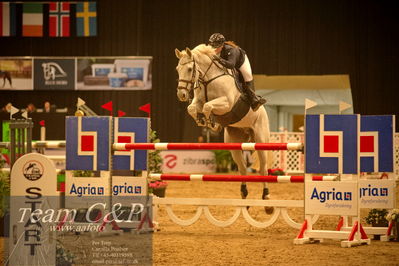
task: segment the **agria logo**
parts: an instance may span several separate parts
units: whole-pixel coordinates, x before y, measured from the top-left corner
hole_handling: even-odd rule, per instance
[[[359,189],[360,194],[360,198],[365,197],[388,197],[389,195],[388,191],[390,190],[386,187],[372,187],[370,183],[367,187],[363,187]]]
[[[331,191],[317,191],[317,190],[316,186],[313,190],[311,197],[311,200],[316,199],[323,203],[327,201],[351,201],[352,199],[352,192],[348,192],[336,191],[335,188],[332,188]]]

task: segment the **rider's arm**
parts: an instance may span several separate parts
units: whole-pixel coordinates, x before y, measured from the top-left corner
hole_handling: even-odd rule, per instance
[[[240,52],[238,48],[232,48],[234,49],[229,49],[225,55],[225,58],[220,58],[220,63],[225,67],[231,69],[235,68],[237,61],[239,60]]]

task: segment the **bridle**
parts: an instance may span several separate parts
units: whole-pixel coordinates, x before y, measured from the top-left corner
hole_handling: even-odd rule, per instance
[[[206,102],[208,101],[207,88],[208,85],[213,81],[225,75],[229,75],[233,77],[234,79],[234,76],[228,72],[227,68],[224,67],[217,63],[218,61],[208,56],[211,60],[211,62],[208,67],[204,73],[201,72],[199,68],[197,71],[196,62],[194,59],[190,61],[188,61],[179,65],[185,65],[193,62],[193,69],[192,73],[191,80],[182,79],[178,79],[179,84],[181,83],[179,82],[185,83],[185,86],[178,86],[177,90],[186,90],[190,93],[192,91],[196,88],[201,88],[201,84],[204,87],[205,91],[205,98]],[[211,68],[213,64],[224,72],[218,75],[207,80],[205,80],[206,75]],[[196,77],[198,71],[198,86],[196,86],[196,81],[197,83]],[[189,96],[189,102],[192,99],[191,94]]]
[[[187,92],[189,92],[193,91],[194,88],[195,90],[196,77],[197,71],[196,67],[196,63],[194,59],[193,60],[185,62],[185,63],[179,65],[185,65],[193,62],[193,66],[191,80],[182,79],[178,79],[178,83],[185,83],[185,86],[178,86],[177,89],[180,90],[187,90]],[[189,99],[190,101],[191,99],[191,94]],[[189,87],[191,84],[191,88]]]

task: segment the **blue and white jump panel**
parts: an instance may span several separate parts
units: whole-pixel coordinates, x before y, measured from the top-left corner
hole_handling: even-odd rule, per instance
[[[306,144],[305,152],[306,160],[305,173],[317,173],[356,174],[360,172],[394,172],[394,127],[395,129],[394,116],[389,115],[383,116],[338,115],[306,115]]]
[[[150,122],[148,118],[114,118],[107,116],[102,117],[66,117],[66,170],[77,170],[110,171],[110,165],[112,146],[113,142],[127,143],[144,142],[148,142],[148,135]],[[147,151],[143,150],[135,151],[115,151],[113,158],[112,170],[147,170]]]

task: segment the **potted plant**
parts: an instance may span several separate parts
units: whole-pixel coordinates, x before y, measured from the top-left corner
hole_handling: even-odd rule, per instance
[[[234,164],[230,151],[224,150],[215,150],[212,152],[214,152],[216,164],[216,172],[229,172],[231,169],[233,162]]]
[[[371,209],[369,212],[367,217],[365,217],[365,220],[366,222],[374,227],[386,227],[388,226],[388,222],[386,218],[385,218],[388,213],[389,212],[385,209]]]
[[[149,189],[149,193],[151,193],[159,197],[165,197],[166,188],[168,185],[168,183],[164,181],[158,180],[150,181],[150,182],[148,186]]]
[[[154,151],[150,151],[148,154],[148,171],[151,173],[162,173],[162,166],[163,160],[158,149]],[[168,185],[167,182],[158,180],[153,180],[149,182],[148,187],[148,193],[151,194],[151,193],[159,197],[164,197],[167,185]],[[158,143],[161,141],[160,140],[157,135],[156,131],[155,131],[151,129],[150,132],[150,141],[153,143]]]
[[[162,166],[163,160],[161,156],[160,155],[160,151],[158,150],[153,150],[155,151],[150,151],[148,154],[148,170],[153,173],[161,173],[162,171]],[[151,129],[150,132],[150,141],[153,143],[158,143],[161,141],[160,140],[157,135],[156,131]]]
[[[392,209],[387,213],[386,217],[387,221],[392,222],[392,227],[393,231],[394,241],[399,241],[399,209]]]
[[[275,168],[273,169],[268,169],[268,173],[271,175],[277,176],[281,175],[285,175],[285,171],[284,173],[283,169],[279,168]]]

